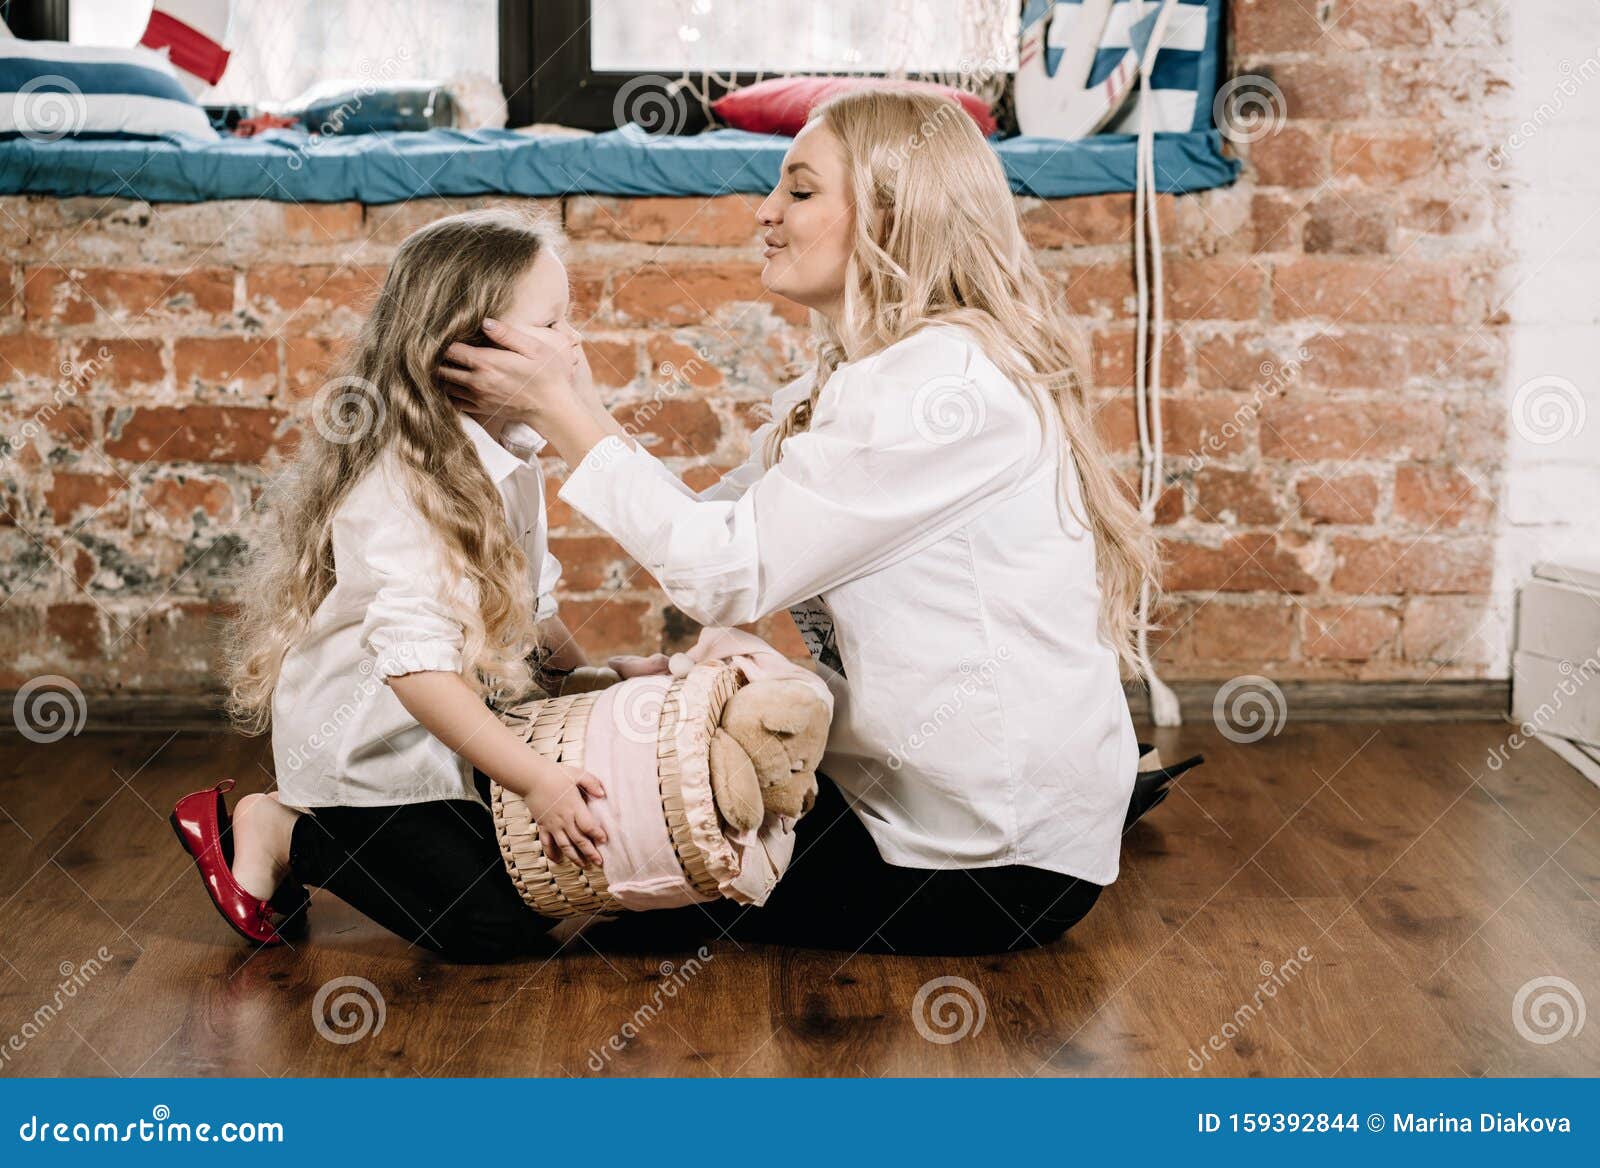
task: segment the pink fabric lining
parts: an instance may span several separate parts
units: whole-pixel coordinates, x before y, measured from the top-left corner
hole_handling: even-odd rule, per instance
[[[769,679],[798,679],[812,686],[832,712],[832,696],[822,679],[786,658],[761,639],[738,629],[705,629],[695,646],[683,655],[612,659],[628,678],[602,693],[592,709],[585,737],[585,768],[605,782],[608,796],[589,805],[609,837],[600,849],[608,886],[619,901],[634,911],[675,907],[712,899],[697,891],[679,865],[662,810],[654,737],[635,728],[645,712],[659,711],[666,690],[679,675],[685,678],[683,696],[691,708],[706,708],[705,693],[716,673],[703,667],[725,662],[738,670],[745,682]],[[690,718],[680,728],[676,745],[681,765],[685,809],[696,844],[702,849],[724,895],[744,903],[763,904],[792,857],[794,819],[769,815],[757,830],[730,834],[717,813],[708,775],[709,738],[699,718]]]

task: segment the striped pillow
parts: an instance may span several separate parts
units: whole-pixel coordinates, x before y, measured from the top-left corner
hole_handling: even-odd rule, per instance
[[[46,142],[66,137],[159,137],[177,134],[215,140],[217,136],[204,111],[185,90],[165,56],[142,48],[118,48],[0,38],[0,139],[20,136]]]

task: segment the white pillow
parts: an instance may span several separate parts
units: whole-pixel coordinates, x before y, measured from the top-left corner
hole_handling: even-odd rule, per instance
[[[46,142],[69,136],[104,137],[158,137],[176,134],[216,141],[217,136],[204,111],[185,90],[166,56],[141,47],[122,48],[0,38],[0,137],[20,136]]]

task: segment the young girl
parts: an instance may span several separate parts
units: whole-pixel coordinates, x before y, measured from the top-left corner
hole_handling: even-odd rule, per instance
[[[536,338],[550,367],[581,384],[589,375],[576,334],[567,321],[567,279],[548,227],[505,209],[442,218],[404,241],[344,369],[317,395],[294,468],[272,509],[273,537],[251,566],[231,647],[230,712],[249,733],[271,727],[278,792],[241,798],[232,825],[222,797],[231,780],[180,801],[172,820],[220,912],[239,933],[260,944],[277,944],[287,923],[304,918],[306,884],[327,889],[398,935],[458,960],[488,960],[547,948],[552,923],[524,905],[502,864],[486,800],[489,779],[527,800],[551,854],[597,865],[604,836],[585,803],[604,794],[598,779],[546,760],[516,739],[485,702],[526,694],[536,668],[548,676],[579,667],[584,659],[557,615],[553,592],[561,567],[547,551],[539,435],[524,425],[461,413],[435,379],[443,351],[456,342],[479,338],[486,317],[501,320]]]

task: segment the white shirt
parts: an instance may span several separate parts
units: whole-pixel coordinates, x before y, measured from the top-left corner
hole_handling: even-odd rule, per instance
[[[734,625],[790,608],[835,696],[835,715],[822,770],[844,790],[888,863],[919,868],[1033,865],[1108,885],[1117,875],[1121,833],[1137,762],[1135,737],[1114,651],[1097,637],[1099,603],[1093,534],[1081,524],[1076,474],[1068,474],[1073,512],[1058,505],[1058,474],[1066,454],[1054,418],[1047,433],[1025,394],[990,361],[967,329],[928,327],[883,352],[837,367],[819,395],[809,429],[788,439],[780,463],[764,471],[760,459],[771,423],[752,435],[752,459],[698,497],[647,452],[612,436],[593,447],[559,495],[618,540],[688,615],[708,625]],[[809,391],[804,379],[774,395],[775,418]]]
[[[463,579],[445,576],[443,544],[413,505],[401,481],[397,458],[390,452],[362,477],[334,512],[332,538],[336,583],[314,614],[308,633],[285,658],[272,702],[272,748],[281,800],[293,807],[396,805],[442,799],[478,800],[470,766],[415,720],[385,682],[388,677],[416,671],[462,671],[463,630],[448,597],[468,598]],[[554,590],[562,569],[548,551],[542,472],[536,455],[545,440],[520,423],[508,428],[507,440],[527,449],[522,456],[512,453],[472,419],[460,414],[462,425],[504,503],[505,516],[526,554],[540,621],[557,614]]]

